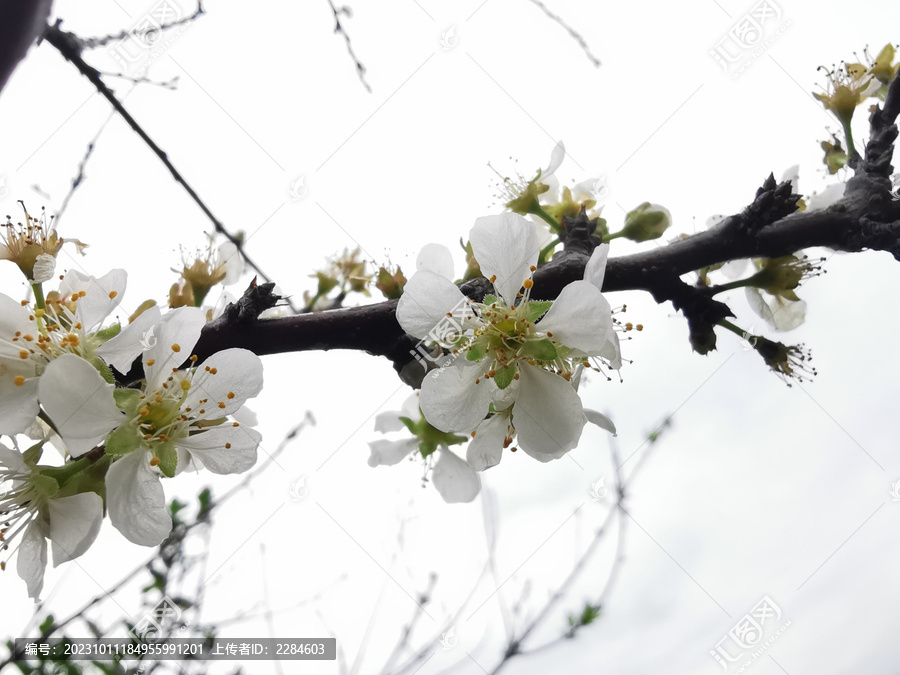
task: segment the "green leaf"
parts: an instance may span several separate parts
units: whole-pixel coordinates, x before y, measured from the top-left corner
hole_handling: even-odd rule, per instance
[[[536,341],[534,340],[526,342],[522,351],[523,355],[541,361],[551,361],[557,358],[558,354],[556,347],[547,339]]]
[[[39,628],[41,634],[49,634],[50,630],[53,625],[54,621],[54,616],[50,613],[40,625]]]
[[[135,415],[138,411],[140,407],[140,391],[133,389],[122,389],[121,388],[113,390],[113,396],[116,406],[130,415]]]
[[[163,475],[170,478],[174,477],[177,463],[177,452],[172,442],[157,443],[154,448],[155,452],[155,456],[159,458],[160,462],[158,466]]]
[[[512,382],[517,371],[517,366],[511,366],[505,367],[501,366],[500,368],[496,369],[496,373],[494,377],[495,382],[499,389],[505,389]]]
[[[105,446],[105,451],[107,455],[124,455],[133,451],[139,447],[141,443],[141,438],[137,430],[131,425],[127,423],[116,428],[107,438]]]
[[[88,361],[95,367],[106,383],[110,384],[115,384],[116,382],[115,378],[109,366],[98,357],[94,357]]]
[[[200,512],[204,513],[210,508],[211,500],[211,492],[209,488],[205,488],[198,496],[198,500],[200,504]]]
[[[550,301],[531,301],[529,304],[529,318],[531,322],[534,322],[548,311],[554,302]]]
[[[483,304],[489,306],[493,304],[498,303],[498,299],[495,295],[488,294],[483,297]]]
[[[486,353],[487,348],[487,344],[483,342],[478,342],[469,348],[466,353],[466,360],[476,362],[483,359]]]
[[[121,325],[117,323],[112,325],[97,332],[94,337],[99,339],[101,342],[105,342],[119,334],[121,330]]]
[[[40,442],[32,446],[23,453],[23,461],[28,465],[32,467],[36,465],[40,458],[42,453],[42,448],[45,442],[46,441],[40,441]]]

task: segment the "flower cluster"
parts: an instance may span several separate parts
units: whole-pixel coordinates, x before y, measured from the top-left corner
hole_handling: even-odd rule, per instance
[[[34,300],[22,302],[0,293],[0,434],[11,436],[14,447],[0,446],[0,541],[6,557],[0,561],[0,570],[7,568],[7,558],[17,552],[17,570],[35,600],[41,595],[49,539],[55,565],[82,555],[94,542],[106,511],[113,525],[132,542],[148,546],[159,545],[171,531],[172,523],[161,481],[189,468],[205,468],[216,474],[240,473],[254,466],[261,434],[234,419],[246,401],[258,394],[262,386],[262,363],[256,355],[244,349],[228,349],[212,355],[199,365],[192,353],[207,319],[200,307],[180,307],[163,315],[155,304],[144,304],[125,326],[103,324],[121,302],[126,288],[126,272],[118,269],[96,278],[73,269],[62,277],[57,288],[44,294],[43,275],[36,275],[43,255],[54,257],[62,243],[53,231],[33,227],[23,234],[7,234],[7,248],[19,251],[15,261],[32,285]],[[213,268],[228,264],[226,256],[185,265],[184,276],[189,279],[197,305],[211,285],[225,280],[227,273]],[[116,373],[131,373],[139,361],[141,379],[126,387],[117,386]],[[20,244],[23,236],[31,237],[44,252],[34,255]],[[63,452],[63,464],[43,455],[48,443]],[[38,442],[21,452],[16,439],[24,435]],[[204,281],[196,275],[206,263],[214,274]],[[32,268],[23,267],[24,255],[36,260]]]
[[[468,299],[452,281],[452,257],[445,248],[430,244],[419,256],[417,272],[408,280],[397,309],[398,322],[409,335],[436,343],[449,352],[441,367],[425,375],[418,401],[425,424],[443,434],[461,434],[470,439],[465,464],[444,445],[433,472],[436,486],[447,501],[468,501],[476,495],[478,483],[471,480],[472,471],[482,471],[499,463],[503,449],[515,445],[542,463],[561,457],[578,445],[585,422],[593,421],[614,432],[613,424],[601,414],[585,410],[576,389],[582,372],[587,367],[599,370],[621,368],[621,353],[611,308],[601,292],[609,244],[598,244],[586,267],[584,278],[565,287],[554,302],[532,299],[533,279],[541,253],[541,233],[534,223],[512,211],[498,215],[478,218],[469,235],[470,247],[481,273],[491,281],[495,292],[479,302]],[[442,474],[451,465],[459,483],[465,486],[448,499]],[[406,446],[391,445],[392,450],[408,455],[419,447],[413,438]],[[383,443],[371,447],[382,457]]]

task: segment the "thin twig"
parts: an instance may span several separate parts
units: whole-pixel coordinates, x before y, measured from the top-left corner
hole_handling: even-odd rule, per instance
[[[335,6],[333,0],[328,0],[334,16],[335,22],[334,32],[343,35],[348,52],[355,65],[359,79],[369,93],[373,92],[365,77],[366,69],[354,52],[349,35],[340,20],[340,15],[342,14],[349,18],[353,15],[351,8],[345,5],[339,8]]]
[[[595,67],[600,67],[602,63],[591,51],[585,40],[576,30],[563,20],[560,16],[555,14],[540,0],[528,0],[540,8],[547,16],[566,30],[581,47],[585,53],[587,57]]]
[[[566,639],[573,637],[578,627],[574,627],[557,638],[527,651],[520,648],[523,643],[536,628],[546,620],[551,610],[566,594],[573,583],[583,571],[587,562],[593,555],[604,538],[615,516],[619,515],[619,524],[617,541],[613,564],[603,588],[599,595],[598,605],[605,603],[618,576],[624,558],[622,554],[625,538],[625,518],[622,518],[622,505],[627,495],[626,484],[621,475],[621,466],[615,442],[611,440],[611,455],[615,473],[616,501],[597,531],[589,546],[573,567],[566,578],[519,636],[509,640],[503,657],[489,674],[495,675],[515,656],[529,655],[546,649]],[[627,484],[630,485],[648,453],[644,454],[629,476]],[[658,435],[651,442],[650,447],[654,445]]]
[[[210,503],[203,520],[184,524],[185,534],[201,523],[207,523],[211,512],[226,502],[268,468],[287,447],[290,442],[309,424],[316,424],[311,412],[306,411],[303,420],[292,428],[282,439],[278,446],[269,456],[267,460],[256,470],[246,474],[242,480],[220,498]],[[149,568],[159,555],[157,551],[121,578],[110,587],[87,602],[78,610],[60,621],[55,621],[47,629],[43,631],[38,639],[42,640],[57,632],[81,616],[92,607],[111,597],[129,583],[145,568]],[[21,655],[14,651],[8,658],[0,662],[0,672],[6,666]],[[36,617],[43,603],[35,613]],[[33,617],[29,625],[35,621]]]
[[[108,45],[109,43],[119,41],[131,36],[139,37],[152,32],[164,32],[170,29],[193,22],[206,13],[200,0],[197,3],[197,8],[192,15],[170,22],[161,24],[152,28],[122,30],[118,33],[97,37],[81,38],[82,46],[87,49],[92,49]]]
[[[77,168],[77,174],[72,180],[70,188],[65,196],[59,209],[54,216],[54,226],[58,228],[60,221],[68,206],[69,202],[86,177],[84,173],[87,163],[90,158],[101,135],[110,122],[116,115],[116,111],[111,111],[94,136],[89,143],[85,153]],[[133,86],[122,98],[123,102],[130,95],[134,88]]]
[[[231,234],[224,226],[169,159],[167,154],[147,133],[123,105],[102,79],[98,70],[86,63],[81,55],[82,48],[80,38],[74,34],[63,31],[57,25],[49,27],[45,37],[46,41],[59,51],[64,58],[72,63],[95,87],[102,96],[106,99],[133,130],[162,162],[173,178],[187,193],[208,218],[218,232],[235,245],[238,251],[248,265],[255,270],[257,274],[267,282],[272,282],[271,278],[249,257],[243,247],[242,238]]]

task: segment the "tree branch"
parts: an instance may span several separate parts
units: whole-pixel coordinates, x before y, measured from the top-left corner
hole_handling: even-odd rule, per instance
[[[163,163],[173,178],[187,193],[208,218],[218,232],[235,245],[239,253],[250,267],[267,282],[271,281],[268,276],[247,254],[243,247],[242,239],[230,233],[212,212],[206,204],[173,164],[166,153],[147,133],[128,111],[114,93],[103,81],[98,70],[86,63],[81,54],[84,47],[80,38],[74,34],[61,30],[58,21],[56,25],[48,27],[44,37],[46,41],[59,51],[62,56],[76,67],[80,73],[90,81],[101,95],[112,105],[115,110]]]

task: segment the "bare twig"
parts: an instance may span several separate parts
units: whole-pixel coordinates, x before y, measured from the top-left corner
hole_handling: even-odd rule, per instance
[[[528,0],[538,7],[551,19],[565,29],[580,46],[585,53],[587,57],[596,68],[602,65],[600,59],[593,55],[584,38],[572,27],[558,15],[554,13],[540,0]]]
[[[343,15],[348,18],[352,17],[352,12],[351,8],[345,5],[338,7],[334,4],[333,0],[328,0],[334,16],[335,22],[334,32],[343,36],[348,52],[355,65],[358,76],[361,82],[369,93],[373,91],[365,78],[366,69],[354,52],[349,35],[341,22],[340,16]]]
[[[247,254],[243,247],[242,238],[231,234],[224,226],[170,160],[167,153],[154,141],[127,110],[116,96],[103,81],[98,70],[87,64],[81,56],[82,46],[78,36],[60,29],[58,25],[49,27],[45,35],[46,41],[53,46],[87,78],[166,167],[172,177],[185,191],[209,219],[217,232],[233,243],[247,264],[261,277],[269,283],[270,278]]]
[[[114,34],[108,34],[104,36],[81,38],[82,47],[86,49],[92,49],[105,46],[112,42],[116,42],[124,39],[130,36],[141,37],[153,32],[164,32],[173,28],[188,24],[196,20],[206,13],[200,0],[198,0],[196,9],[193,14],[174,21],[161,23],[157,26],[140,29],[134,29],[124,30]]]

